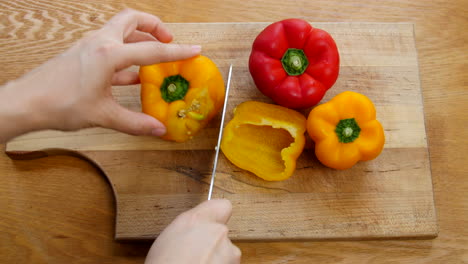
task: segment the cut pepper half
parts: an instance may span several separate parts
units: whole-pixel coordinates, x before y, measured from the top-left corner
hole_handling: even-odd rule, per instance
[[[226,126],[224,131],[221,148],[224,154],[232,163],[238,167],[251,172],[263,179],[269,181],[279,181],[287,179],[293,174],[296,166],[296,161],[302,152],[305,142],[306,120],[304,116],[298,112],[281,106],[252,101],[247,101],[237,106],[234,111],[234,117]]]

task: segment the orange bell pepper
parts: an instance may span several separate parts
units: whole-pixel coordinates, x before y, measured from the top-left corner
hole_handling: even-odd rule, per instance
[[[337,169],[345,169],[350,168],[360,160],[365,161],[375,159],[381,152],[385,142],[385,138],[383,128],[379,121],[376,120],[376,111],[374,106],[370,99],[363,95],[355,92],[346,91],[337,95],[330,101],[316,107],[310,112],[307,122],[307,129],[308,133],[315,143],[315,153],[320,162],[326,166]]]
[[[154,117],[163,123],[166,127],[166,134],[161,138],[178,142],[183,142],[190,139],[200,130],[207,125],[210,120],[217,114],[222,106],[225,93],[224,84],[221,74],[215,64],[208,58],[204,56],[197,56],[186,60],[149,65],[140,67],[140,74],[142,111]]]
[[[235,165],[240,168],[250,171],[259,177],[268,181],[278,181],[288,179],[293,173],[296,166],[296,160],[302,152],[305,142],[306,120],[304,116],[298,112],[281,106],[252,101],[248,101],[242,103],[235,108],[233,119],[226,125],[223,136],[221,145],[221,149],[226,157]]]

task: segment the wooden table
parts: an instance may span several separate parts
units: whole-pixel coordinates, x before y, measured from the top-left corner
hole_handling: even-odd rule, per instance
[[[440,228],[439,237],[433,240],[326,242],[236,243],[243,250],[243,263],[463,263],[468,260],[468,185],[467,178],[468,131],[465,127],[468,123],[468,73],[467,63],[468,59],[468,2],[459,0],[448,2],[439,0],[427,1],[308,1],[296,0],[294,4],[284,5],[287,1],[268,1],[264,0],[246,1],[219,0],[189,1],[131,1],[127,4],[117,0],[85,1],[22,1],[0,0],[0,48],[2,71],[0,84],[17,77],[68,47],[86,31],[97,28],[114,14],[126,6],[157,14],[166,22],[224,22],[275,21],[289,17],[297,17],[312,21],[414,22],[415,26],[425,110],[426,125],[430,151],[436,204]],[[77,158],[61,156],[29,161],[12,161],[1,152],[0,161],[0,259],[6,263],[142,263],[150,244],[144,243],[117,243],[113,241],[115,211],[112,193],[106,181],[93,166]]]

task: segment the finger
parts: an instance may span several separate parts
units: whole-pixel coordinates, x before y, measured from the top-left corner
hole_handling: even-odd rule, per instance
[[[160,136],[166,133],[166,128],[161,122],[154,118],[150,116],[143,113],[134,112],[127,109],[123,107],[113,100],[109,100],[103,104],[104,116],[102,120],[98,120],[98,125],[108,128],[116,130],[127,134],[136,135],[145,135]]]
[[[121,37],[122,35],[125,40],[133,31],[137,30],[149,33],[155,37],[160,41],[166,43],[172,41],[172,35],[169,30],[163,22],[157,17],[153,15],[135,10],[131,9],[126,9],[115,16],[104,26],[118,35],[116,37]]]
[[[235,245],[231,242],[232,246],[231,248],[232,252],[232,257],[233,255],[232,262],[233,264],[237,264],[241,263],[242,253],[240,249]]]
[[[211,221],[223,224],[227,223],[231,216],[232,210],[232,205],[230,201],[225,199],[214,199],[212,200],[206,201],[202,203],[196,207],[187,212],[191,214],[195,214],[199,218],[204,220]]]
[[[122,70],[123,71],[116,72],[113,76],[112,81],[112,85],[131,85],[140,83],[140,81],[139,76],[137,72],[133,72]]]
[[[128,67],[132,65],[148,65],[163,62],[180,60],[190,58],[200,54],[201,50],[201,46],[197,46],[172,44],[165,44],[157,42],[140,42],[138,43],[132,43],[123,45],[117,48],[114,58],[115,60],[114,64],[117,71]]]
[[[134,72],[124,70],[114,73],[114,74],[112,78],[112,85],[131,85],[140,83],[139,74],[136,72]]]
[[[153,36],[147,33],[139,31],[133,31],[128,37],[124,39],[124,43],[133,43],[145,41],[157,41],[157,39]]]
[[[222,263],[235,264],[239,264],[241,259],[241,252],[239,248],[233,244],[232,243],[228,237],[226,236],[218,245],[214,252],[212,260],[212,263]]]

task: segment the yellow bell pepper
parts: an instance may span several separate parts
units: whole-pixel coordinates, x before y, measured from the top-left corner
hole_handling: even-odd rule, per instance
[[[363,95],[355,92],[347,91],[337,95],[330,101],[316,107],[310,112],[307,122],[307,129],[308,133],[315,143],[315,153],[320,162],[326,166],[337,169],[345,169],[350,168],[360,160],[365,161],[376,158],[382,151],[385,141],[384,131],[382,126],[376,119],[376,111],[374,106],[370,99]]]
[[[190,139],[210,121],[219,111],[222,106],[225,93],[224,84],[221,73],[213,62],[208,58],[204,56],[196,56],[196,57],[180,61],[156,64],[140,67],[140,73],[142,111],[154,117],[163,123],[166,127],[167,133],[161,137],[166,140],[170,140],[178,142],[183,142]]]
[[[305,142],[306,120],[304,116],[298,112],[281,106],[252,101],[248,101],[242,103],[235,108],[233,119],[226,125],[223,136],[221,145],[221,149],[226,157],[235,165],[240,168],[247,170],[268,181],[278,181],[288,179],[293,173],[296,166],[296,160],[302,152]]]

